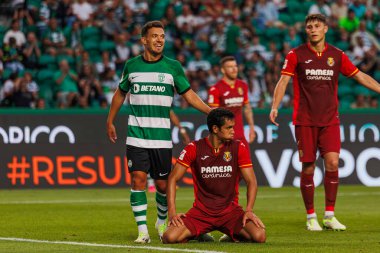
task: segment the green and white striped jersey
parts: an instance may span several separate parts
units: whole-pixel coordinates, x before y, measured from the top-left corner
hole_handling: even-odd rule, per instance
[[[177,61],[164,56],[160,60],[153,62],[145,61],[141,55],[127,61],[125,65],[121,79],[119,83],[119,87],[122,91],[130,93],[130,99],[129,103],[131,111],[128,121],[127,145],[145,148],[173,148],[171,135],[170,120],[170,111],[172,104],[175,88],[180,95],[190,89],[190,85],[186,77],[181,64]]]

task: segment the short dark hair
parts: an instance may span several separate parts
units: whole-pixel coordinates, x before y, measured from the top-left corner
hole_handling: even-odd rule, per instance
[[[207,124],[209,132],[212,133],[212,129],[215,124],[218,128],[220,128],[225,124],[226,120],[231,120],[235,118],[234,114],[229,110],[222,108],[218,108],[211,110],[207,117]]]
[[[226,56],[222,58],[219,63],[220,63],[220,64],[222,67],[224,63],[230,61],[236,61],[236,58],[233,56]]]
[[[141,33],[141,37],[145,37],[147,34],[149,30],[150,29],[154,27],[159,28],[165,29],[164,28],[163,22],[155,20],[157,21],[150,21],[145,24],[142,28]]]
[[[326,26],[327,24],[327,19],[325,15],[321,14],[317,13],[319,14],[310,14],[306,16],[305,20],[305,24],[306,24],[311,21],[319,21],[325,24]]]

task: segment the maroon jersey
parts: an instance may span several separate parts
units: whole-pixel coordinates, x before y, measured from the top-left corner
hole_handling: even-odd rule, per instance
[[[191,167],[194,185],[194,191],[195,199],[194,206],[209,214],[217,214],[234,204],[238,185],[239,175],[240,169],[247,168],[253,168],[248,149],[242,142],[235,140],[227,142],[218,150],[214,150],[207,137],[193,142],[186,146],[176,161],[186,167]]]
[[[241,80],[237,79],[234,86],[232,87],[223,80],[221,80],[211,87],[209,91],[208,104],[212,107],[222,107],[227,109],[233,112],[235,116],[235,125],[234,129],[235,133],[235,138],[241,140],[245,140],[244,131],[243,119],[242,114],[242,108],[245,104],[249,103],[248,96],[248,85]]]
[[[344,52],[326,43],[325,48],[321,54],[312,49],[309,44],[304,44],[290,51],[286,57],[281,74],[286,75],[293,76],[294,98],[293,125],[315,126],[320,127],[331,125],[339,124],[338,105],[337,93],[339,72],[348,77],[354,76],[359,70],[353,65]]]

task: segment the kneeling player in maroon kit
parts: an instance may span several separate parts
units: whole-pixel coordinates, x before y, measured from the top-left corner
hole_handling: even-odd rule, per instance
[[[198,141],[193,142],[186,146],[180,155],[174,168],[169,177],[167,190],[169,222],[169,226],[163,237],[163,243],[176,243],[183,242],[203,234],[216,230],[228,235],[235,241],[249,241],[263,243],[266,239],[265,227],[261,220],[252,212],[257,192],[257,184],[248,149],[242,142],[234,140],[234,114],[226,109],[218,108],[211,111],[207,118],[207,123],[210,135]],[[176,212],[175,200],[176,196],[176,182],[182,178],[188,167],[191,167],[194,184],[195,200],[192,208],[185,214]],[[239,172],[247,183],[247,204],[245,210],[234,201],[236,189],[238,186]]]

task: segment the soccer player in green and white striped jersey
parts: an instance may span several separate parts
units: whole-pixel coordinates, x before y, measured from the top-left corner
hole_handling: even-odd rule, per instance
[[[141,33],[141,41],[144,46],[143,54],[127,61],[118,88],[113,97],[107,121],[107,133],[110,140],[115,144],[117,137],[113,122],[116,115],[124,101],[127,93],[130,93],[129,104],[131,112],[128,119],[127,146],[128,167],[132,177],[132,186],[130,198],[132,208],[138,228],[139,234],[136,243],[150,243],[150,238],[146,223],[147,199],[145,191],[148,172],[155,181],[156,187],[157,216],[156,226],[161,240],[162,235],[166,228],[167,206],[166,194],[167,180],[171,169],[172,147],[170,124],[170,111],[175,90],[191,105],[202,112],[208,114],[211,110],[198,96],[191,88],[180,63],[163,55],[163,51],[165,40],[164,25],[159,21],[150,21],[143,26]]]

